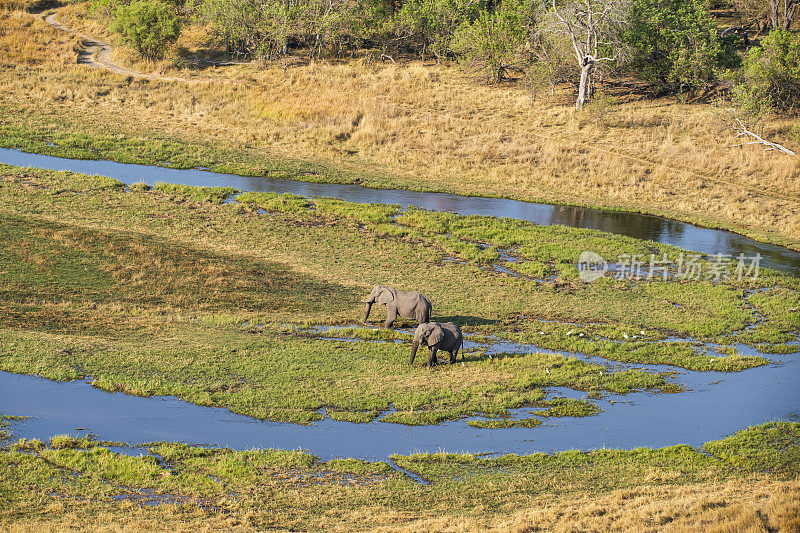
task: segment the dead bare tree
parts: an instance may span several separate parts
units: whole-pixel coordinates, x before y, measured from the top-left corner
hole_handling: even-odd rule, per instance
[[[795,17],[795,14],[800,4],[797,0],[768,0],[769,12],[769,19],[773,29],[778,29],[789,30]]]
[[[740,119],[735,119],[737,125],[733,126],[737,133],[736,138],[743,137],[753,137],[755,140],[738,144],[733,146],[741,146],[759,144],[765,146],[765,150],[769,151],[774,150],[792,156],[797,155],[793,151],[788,149],[781,145],[766,140],[757,134],[748,130]]]
[[[580,110],[589,99],[595,70],[598,63],[615,60],[621,47],[617,37],[619,28],[624,19],[623,0],[581,0],[565,6],[558,7],[556,0],[552,0],[552,9],[553,23],[543,30],[566,36],[571,43],[581,74],[575,110]],[[603,50],[611,55],[600,55]]]

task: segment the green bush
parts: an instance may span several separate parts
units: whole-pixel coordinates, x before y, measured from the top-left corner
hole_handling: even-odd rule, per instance
[[[522,2],[511,0],[506,0],[497,12],[481,11],[473,22],[464,21],[455,32],[450,47],[463,61],[485,74],[489,81],[498,81],[504,78],[505,73],[513,64],[518,51],[527,36],[523,18],[524,14]]]
[[[736,65],[737,58],[731,42],[722,39],[718,34],[715,21],[710,12],[706,0],[632,0],[630,7],[627,27],[623,39],[630,52],[629,67],[634,75],[663,89],[685,91],[700,87],[712,80],[717,69]]]
[[[485,6],[484,2],[476,2],[468,0],[407,0],[397,15],[396,20],[398,33],[406,38],[412,46],[420,46],[423,55],[427,52],[438,58],[442,58],[447,55],[453,35],[463,22],[474,20]]]
[[[783,30],[773,30],[762,42],[760,47],[754,47],[749,50],[745,58],[740,81],[733,89],[734,100],[750,114],[760,114],[771,109],[781,112],[794,113],[800,111],[800,36]]]
[[[114,12],[115,19],[110,27],[112,31],[122,34],[123,42],[130,44],[144,57],[151,59],[162,57],[167,44],[176,40],[179,35],[179,24],[173,8],[166,4],[152,0],[138,0],[126,5],[122,5],[116,8]]]
[[[315,57],[319,57],[328,54],[339,56],[345,51],[354,49],[361,45],[374,24],[370,17],[376,16],[361,3],[342,0],[311,0],[305,1],[287,0],[201,0],[193,8],[201,22],[212,24],[228,52],[249,56],[265,61],[279,57],[287,53],[290,45],[307,47]]]

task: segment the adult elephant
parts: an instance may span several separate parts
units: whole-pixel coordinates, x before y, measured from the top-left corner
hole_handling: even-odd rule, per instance
[[[416,320],[420,324],[430,322],[431,303],[424,295],[416,291],[403,292],[396,289],[379,286],[375,286],[367,299],[362,301],[366,304],[366,310],[363,322],[366,323],[372,306],[375,302],[387,306],[387,318],[385,324],[387,328],[392,326],[398,315],[403,318]]]
[[[429,354],[427,364],[428,367],[437,364],[437,350],[448,351],[450,355],[449,361],[450,365],[456,362],[459,349],[462,347],[463,339],[462,333],[459,327],[452,322],[444,323],[429,322],[431,323],[422,324],[417,327],[412,344],[412,350],[409,364],[413,365],[416,353],[421,344],[425,344],[429,349]]]

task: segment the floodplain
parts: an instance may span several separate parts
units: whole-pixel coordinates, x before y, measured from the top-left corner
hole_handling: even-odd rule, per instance
[[[725,136],[726,106],[621,97],[614,106],[572,112],[568,89],[536,102],[517,84],[486,86],[445,64],[416,61],[387,64],[358,61],[195,68],[167,61],[157,64],[137,60],[90,16],[88,2],[75,2],[38,13],[0,11],[0,144],[4,157],[24,152],[84,160],[86,173],[0,164],[0,527],[12,530],[117,529],[134,530],[638,530],[691,529],[795,531],[800,527],[800,386],[800,294],[797,160],[731,147]],[[413,322],[385,330],[379,305],[364,325],[362,300],[376,284],[424,292],[433,302],[433,321],[458,323],[466,341],[454,365],[408,365]],[[78,37],[43,20],[50,14],[71,28],[112,42],[112,60],[149,77],[125,76],[74,62]],[[218,188],[152,178],[164,168],[209,170],[248,178],[247,187],[222,183]],[[715,277],[714,253],[761,252],[766,256],[759,271]],[[399,201],[373,201],[314,194],[311,184],[381,190]],[[620,257],[660,258],[669,267],[649,278],[621,275]],[[577,264],[586,250],[610,261],[607,276],[585,283]],[[771,138],[791,143],[793,121],[771,116],[764,125]],[[472,197],[476,213],[451,212],[439,193]],[[519,215],[499,198],[549,210],[550,222]],[[139,164],[123,180],[103,175],[105,161]],[[682,259],[702,251],[697,278],[681,276]],[[282,192],[267,192],[255,184],[269,177],[284,181]],[[198,48],[189,31],[180,46]]]

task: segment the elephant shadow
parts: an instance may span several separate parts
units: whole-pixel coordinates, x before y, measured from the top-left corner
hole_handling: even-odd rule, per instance
[[[432,321],[442,323],[452,322],[456,324],[460,327],[491,325],[497,324],[501,320],[497,319],[489,319],[481,317],[462,315],[454,315],[452,316],[435,316],[431,318]]]
[[[483,362],[489,360],[497,360],[505,358],[507,354],[493,354],[491,355],[484,351],[476,351],[465,352],[462,350],[459,356],[458,362],[471,363],[478,363]]]

